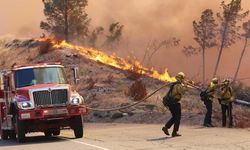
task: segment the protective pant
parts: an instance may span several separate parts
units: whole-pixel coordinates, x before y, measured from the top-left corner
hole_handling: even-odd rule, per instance
[[[233,121],[232,114],[232,103],[227,104],[229,105],[225,105],[221,104],[222,116],[222,126],[225,127],[226,125],[227,116],[229,119],[229,126],[230,128],[233,124],[232,119]]]
[[[208,100],[204,102],[205,105],[207,110],[204,121],[204,125],[208,124],[212,124],[211,118],[212,116],[212,101],[210,100]]]
[[[169,129],[174,123],[173,133],[177,133],[179,129],[181,117],[181,105],[180,103],[176,103],[176,104],[171,105],[170,104],[169,109],[172,115],[172,117],[165,125],[165,127]]]

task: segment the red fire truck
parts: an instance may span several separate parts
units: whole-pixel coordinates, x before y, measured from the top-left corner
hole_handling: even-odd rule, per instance
[[[10,70],[0,71],[0,132],[2,140],[12,139],[16,138],[18,142],[25,142],[25,133],[36,132],[44,132],[45,136],[59,135],[61,129],[69,128],[73,129],[75,137],[79,138],[83,137],[83,125],[82,116],[87,114],[87,110],[85,106],[83,97],[78,94],[67,81],[64,71],[64,66],[58,63],[46,63],[42,64],[28,65],[19,66],[15,66]],[[76,69],[74,69],[74,78],[76,73]]]

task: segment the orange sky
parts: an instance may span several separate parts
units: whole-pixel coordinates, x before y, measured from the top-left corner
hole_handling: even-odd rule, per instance
[[[125,25],[124,36],[124,40],[126,46],[121,54],[132,53],[138,57],[141,58],[147,43],[151,39],[166,39],[173,36],[178,37],[182,40],[183,45],[190,43],[193,37],[192,28],[192,21],[199,18],[202,11],[207,8],[211,8],[217,12],[219,11],[219,6],[220,0],[213,0],[209,1],[201,0],[89,0],[89,5],[87,8],[87,12],[92,20],[90,25],[95,26],[101,25],[105,27],[112,22],[119,21]],[[0,35],[13,34],[19,36],[25,36],[32,37],[41,35],[41,31],[39,28],[39,24],[42,18],[44,20],[42,0],[0,0],[0,22],[1,26],[0,31]],[[159,68],[167,67],[172,74],[182,70],[187,73],[189,77],[196,76],[201,69],[199,56],[187,58],[181,53],[181,48],[176,49],[163,49],[158,52],[154,59],[154,65]],[[239,52],[242,45],[230,49],[226,49],[223,58],[219,73],[223,76],[231,76],[235,70],[239,55]],[[207,64],[208,75],[210,75],[214,67],[215,58],[217,57],[218,48],[215,48],[208,53]],[[250,52],[247,52],[240,73],[240,77],[250,77],[250,70],[248,69]],[[250,0],[243,0],[243,9],[250,9]]]

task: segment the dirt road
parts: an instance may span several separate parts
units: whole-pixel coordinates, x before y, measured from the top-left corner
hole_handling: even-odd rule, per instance
[[[81,139],[74,139],[72,131],[70,130],[63,131],[60,136],[56,137],[46,138],[41,134],[28,134],[27,142],[23,144],[19,144],[15,141],[4,141],[0,140],[0,150],[48,150],[50,149],[57,150],[105,150],[166,150],[164,149],[173,150],[250,150],[250,129],[239,129],[217,128],[205,128],[197,126],[196,127],[190,126],[181,126],[181,132],[183,136],[174,138],[164,136],[161,130],[162,125],[131,124],[94,124],[85,124],[85,137]]]

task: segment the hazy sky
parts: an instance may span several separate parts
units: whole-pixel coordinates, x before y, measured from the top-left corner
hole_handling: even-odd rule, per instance
[[[170,37],[179,37],[182,41],[183,45],[193,42],[192,21],[199,18],[202,11],[207,8],[211,8],[216,12],[220,11],[219,6],[220,0],[148,0],[89,0],[89,5],[87,8],[87,12],[92,20],[90,25],[95,26],[101,25],[105,27],[112,22],[118,21],[125,25],[124,36],[124,40],[126,43],[126,50],[141,58],[143,54],[148,41],[151,39],[166,39]],[[43,7],[42,0],[0,0],[0,35],[13,34],[18,36],[23,35],[28,37],[41,35],[41,31],[39,28],[40,21],[44,19],[43,12]],[[200,60],[200,55],[193,58],[186,58],[181,52],[181,48],[176,49],[163,49],[158,52],[154,59],[155,67],[162,68],[167,67],[171,73],[175,73],[179,71],[184,71],[190,76],[196,75],[201,71]],[[236,66],[242,45],[226,50],[223,56],[223,62],[220,67],[220,74],[223,76],[232,76]],[[215,48],[208,53],[207,64],[207,69],[210,75],[214,67],[215,58],[217,57],[218,48]],[[247,51],[240,74],[240,77],[250,77],[249,62],[250,53]],[[243,9],[250,9],[250,0],[243,0]]]

